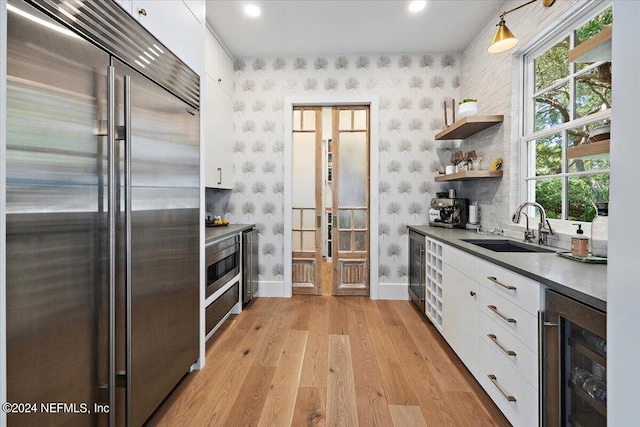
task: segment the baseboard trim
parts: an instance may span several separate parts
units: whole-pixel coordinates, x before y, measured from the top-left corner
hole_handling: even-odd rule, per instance
[[[376,299],[372,294],[371,299],[394,300],[409,300],[408,289],[407,283],[378,283],[378,295]],[[258,292],[256,297],[289,297],[292,295],[287,295],[285,291],[285,286],[283,281],[260,281],[258,284]]]
[[[408,287],[407,283],[378,283],[378,299],[387,300],[409,300]]]
[[[286,297],[285,292],[284,285],[284,281],[258,281],[258,288],[257,297]]]

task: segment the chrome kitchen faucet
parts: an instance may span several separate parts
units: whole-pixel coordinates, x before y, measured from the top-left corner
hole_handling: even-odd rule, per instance
[[[538,224],[538,244],[543,245],[548,245],[548,234],[554,235],[554,232],[549,222],[546,218],[546,213],[543,206],[535,202],[524,202],[519,205],[512,217],[512,222],[518,224],[520,221],[522,213],[526,216],[526,230],[524,236],[524,241],[529,242],[535,241],[535,233],[533,230],[529,230],[528,219],[528,215],[522,211],[526,206],[532,206],[539,210],[540,214],[540,220]]]

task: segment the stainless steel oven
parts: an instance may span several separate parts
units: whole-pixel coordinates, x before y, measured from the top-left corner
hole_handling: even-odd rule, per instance
[[[548,289],[545,293],[546,309],[542,318],[541,333],[542,349],[541,353],[542,383],[542,425],[551,427],[560,426],[607,426],[607,374],[606,313]]]
[[[211,296],[240,272],[240,247],[239,234],[209,245],[206,248],[206,297]]]
[[[426,309],[425,304],[426,282],[425,271],[426,273],[425,262],[425,236],[411,230],[409,232],[409,295],[412,301],[420,310],[424,314]]]

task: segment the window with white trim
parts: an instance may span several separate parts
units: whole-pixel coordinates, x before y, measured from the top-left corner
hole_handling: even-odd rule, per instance
[[[587,150],[601,151],[609,138],[609,126],[611,119],[611,63],[609,57],[600,62],[569,62],[569,51],[612,24],[612,8],[599,6],[580,20],[575,20],[555,36],[524,55],[523,135],[521,141],[522,172],[524,176],[523,187],[525,200],[537,202],[544,207],[548,218],[567,221],[591,221],[596,214],[594,202],[608,202],[610,165],[608,151],[583,157],[585,146],[577,150],[573,147],[596,143]]]

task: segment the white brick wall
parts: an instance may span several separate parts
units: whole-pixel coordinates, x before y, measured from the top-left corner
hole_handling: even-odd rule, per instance
[[[478,98],[479,114],[501,114],[506,117],[502,126],[495,126],[462,142],[464,152],[472,149],[482,154],[486,167],[497,157],[503,157],[504,177],[500,180],[482,180],[466,182],[460,185],[459,193],[463,197],[478,201],[481,209],[483,227],[509,228],[511,214],[520,202],[518,192],[518,159],[517,134],[512,127],[517,125],[519,111],[518,96],[513,89],[514,78],[517,79],[517,60],[513,55],[519,47],[525,45],[540,32],[551,25],[574,4],[576,0],[557,0],[551,8],[544,8],[540,1],[505,16],[507,25],[519,40],[519,45],[513,50],[497,54],[488,54],[487,49],[495,33],[499,12],[492,21],[488,22],[462,53],[461,58],[460,85],[460,94],[462,98]],[[522,1],[505,1],[499,11],[508,10],[521,5]]]

